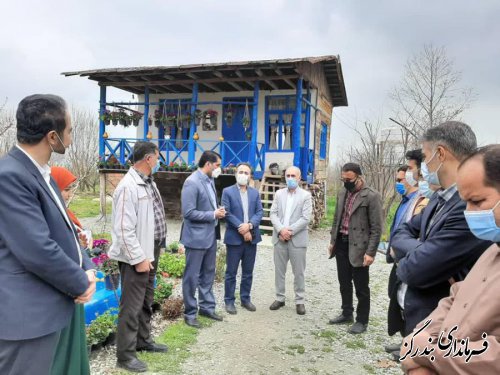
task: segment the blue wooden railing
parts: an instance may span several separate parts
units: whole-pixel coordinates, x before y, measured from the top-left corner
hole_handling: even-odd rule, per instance
[[[265,169],[265,157],[266,151],[265,144],[261,143],[256,144],[254,158],[249,153],[251,142],[247,141],[226,141],[204,140],[194,140],[195,145],[194,152],[199,151],[200,153],[207,150],[211,150],[220,154],[222,159],[222,166],[225,167],[232,165],[236,165],[241,162],[250,162],[255,172],[255,177],[260,179]],[[104,153],[101,157],[101,162],[109,162],[113,157],[121,165],[127,164],[131,157],[134,143],[143,139],[131,138],[106,138],[104,141]],[[189,141],[182,140],[183,146],[179,148],[175,147],[178,140],[168,139],[152,139],[151,141],[158,144],[161,155],[162,162],[167,165],[171,163],[179,164],[183,163],[187,164],[190,159],[189,154]]]

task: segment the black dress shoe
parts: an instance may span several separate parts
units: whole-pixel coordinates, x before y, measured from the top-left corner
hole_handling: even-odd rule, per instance
[[[243,307],[247,310],[252,312],[256,311],[256,308],[254,304],[250,302],[242,302],[241,305]]]
[[[199,310],[199,315],[204,316],[211,319],[218,321],[223,321],[223,320],[222,316],[218,315],[214,312],[210,312],[202,310]]]
[[[117,361],[117,367],[119,367],[127,370],[133,372],[146,372],[147,370],[147,365],[143,362],[136,358],[126,361]]]
[[[184,320],[187,325],[196,328],[200,328],[200,324],[198,320],[195,318],[186,318],[185,316]]]
[[[329,320],[328,324],[337,324],[348,323],[353,322],[353,316],[345,316],[342,314],[341,314],[335,318]]]
[[[367,324],[359,323],[361,322],[357,322],[353,324],[349,330],[349,333],[354,334],[360,334],[366,331],[367,327]]]
[[[142,347],[138,347],[137,346],[136,351],[140,351],[153,352],[163,353],[168,351],[168,349],[167,345],[156,343],[152,343],[152,344]]]
[[[297,304],[296,307],[296,313],[299,315],[305,315],[306,311],[305,309],[305,305],[303,304]]]
[[[234,304],[226,304],[225,307],[226,312],[232,315],[238,314],[237,313],[237,311]]]
[[[277,310],[284,306],[285,306],[285,302],[283,302],[275,300],[270,306],[270,310]]]
[[[388,353],[391,353],[395,351],[399,351],[397,352],[399,353],[402,343],[398,343],[400,344],[392,344],[384,346],[384,350]]]

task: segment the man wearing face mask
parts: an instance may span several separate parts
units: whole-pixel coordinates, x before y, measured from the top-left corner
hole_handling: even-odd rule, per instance
[[[499,318],[500,304],[498,293],[500,284],[500,145],[490,145],[479,149],[461,163],[458,169],[457,184],[459,193],[466,204],[464,215],[469,228],[478,239],[494,242],[478,260],[464,281],[454,283],[451,287],[450,296],[442,299],[435,310],[416,327],[423,330],[416,335],[411,334],[405,339],[406,347],[401,347],[402,364],[407,374],[500,374],[500,346],[499,342],[500,332],[500,322]],[[437,345],[441,332],[446,338],[451,328],[458,327],[453,333],[458,348],[463,348],[462,339],[467,339],[467,348],[478,352],[466,362],[467,354],[446,356],[448,350],[444,350]],[[411,344],[414,349],[433,348],[433,360],[428,356],[416,356],[406,355]],[[428,319],[431,323],[423,328]]]
[[[336,209],[332,228],[330,245],[328,250],[330,258],[336,257],[337,271],[342,301],[342,311],[340,315],[330,320],[328,324],[336,324],[349,323],[353,321],[353,281],[358,301],[356,312],[356,322],[349,328],[349,333],[358,334],[366,331],[369,319],[370,306],[369,267],[373,262],[379,245],[382,228],[382,206],[380,194],[368,186],[363,179],[360,166],[355,163],[347,163],[342,168],[341,177],[344,184],[344,190],[339,193],[336,202]]]
[[[428,199],[420,195],[417,183],[417,176],[421,161],[421,156],[420,160],[416,159],[410,159],[407,166],[403,166],[397,169],[395,188],[397,192],[402,198],[395,214],[394,219],[391,225],[389,243],[396,229],[404,222],[408,221],[415,215],[419,213],[428,204]],[[389,244],[389,250],[386,255],[387,263],[392,263],[394,264],[389,277],[388,291],[390,300],[388,312],[388,336],[392,336],[399,331],[403,337],[407,334],[404,327],[404,320],[402,316],[402,312],[404,308],[404,296],[408,285],[400,282],[396,275],[397,265],[394,261],[394,253]],[[394,359],[399,359],[399,352],[400,344],[386,346],[386,351],[393,354]],[[417,155],[413,154],[412,157],[417,159]],[[415,167],[411,169],[410,164]]]
[[[270,217],[274,228],[273,233],[275,279],[276,299],[270,306],[270,310],[278,310],[285,305],[285,279],[288,260],[290,261],[294,277],[294,285],[296,313],[300,315],[305,315],[305,280],[304,276],[306,264],[306,252],[308,244],[308,226],[311,219],[312,207],[311,193],[298,186],[301,178],[300,168],[293,166],[287,169],[285,173],[287,187],[279,190],[275,194],[270,213]]]
[[[154,292],[154,284],[160,250],[165,244],[167,229],[163,202],[152,175],[158,171],[160,154],[157,146],[150,142],[140,141],[135,143],[133,150],[133,167],[129,169],[116,188],[113,197],[112,220],[112,242],[109,252],[109,257],[119,262],[122,290],[117,331],[117,366],[135,372],[143,372],[147,370],[146,364],[137,358],[136,351],[167,352],[167,345],[155,343],[151,335],[151,321]]]
[[[200,327],[197,317],[197,313],[208,318],[219,321],[224,319],[215,312],[216,303],[212,288],[215,277],[217,241],[220,237],[219,220],[225,217],[226,213],[224,206],[218,207],[217,194],[214,181],[221,173],[221,156],[213,151],[204,151],[198,162],[198,170],[186,179],[182,189],[181,202],[183,221],[181,232],[181,241],[186,250],[186,264],[182,282],[182,289],[185,309],[184,318],[186,324],[196,328]],[[194,295],[198,289],[198,301]]]
[[[75,303],[82,304],[90,300],[95,290],[95,278],[92,263],[85,253],[81,251],[75,229],[68,215],[59,190],[51,176],[48,163],[53,153],[63,154],[72,141],[72,125],[66,104],[62,98],[54,95],[31,95],[21,101],[16,112],[17,144],[0,161],[0,298],[2,305],[0,312],[0,374],[16,375],[31,374],[49,375],[60,332],[69,324],[75,310]]]
[[[222,203],[226,211],[226,228],[224,240],[227,249],[225,283],[225,309],[230,314],[236,314],[235,299],[236,276],[240,263],[242,272],[240,290],[241,305],[248,311],[256,311],[256,307],[251,301],[250,293],[252,284],[257,245],[261,240],[259,226],[263,213],[262,204],[258,190],[249,186],[252,170],[249,163],[240,163],[236,170],[236,184],[224,189],[222,193]]]
[[[476,150],[476,137],[469,126],[460,122],[450,121],[428,130],[423,137],[423,154],[422,173],[429,184],[442,186],[433,196],[428,205],[421,214],[400,226],[393,236],[390,244],[395,253],[395,260],[398,264],[397,275],[400,280],[408,285],[404,300],[404,314],[406,329],[409,332],[436,307],[441,298],[448,296],[450,284],[463,280],[476,261],[490,243],[476,238],[469,230],[464,215],[465,203],[460,198],[456,185],[457,171],[459,163]]]

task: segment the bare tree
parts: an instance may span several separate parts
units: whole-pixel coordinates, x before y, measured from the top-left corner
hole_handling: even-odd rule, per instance
[[[78,177],[78,190],[85,191],[91,189],[95,192],[95,188],[98,182],[98,172],[97,168],[98,156],[98,124],[97,117],[91,111],[75,107],[71,107],[71,116],[73,128],[72,135],[73,140],[64,157],[59,157],[55,156],[52,161],[52,164],[58,164],[67,167],[74,175]]]
[[[361,128],[357,126],[351,127],[359,137],[357,144],[352,145],[346,154],[349,161],[358,163],[361,167],[367,184],[376,190],[382,195],[383,203],[384,217],[386,217],[396,197],[394,186],[394,178],[397,167],[403,164],[406,150],[408,146],[409,137],[408,133],[401,129],[397,128],[382,128],[380,123],[372,123],[366,120]]]
[[[7,97],[4,102],[0,107],[0,155],[6,154],[15,143],[15,118],[13,110],[7,108]]]
[[[420,137],[428,128],[436,126],[445,121],[459,119],[461,114],[469,107],[474,98],[472,88],[460,87],[461,73],[455,70],[453,63],[449,58],[444,47],[436,47],[432,45],[426,45],[421,51],[408,59],[403,77],[399,86],[393,89],[389,96],[395,104],[396,120],[404,126],[410,135],[412,146],[416,146]]]

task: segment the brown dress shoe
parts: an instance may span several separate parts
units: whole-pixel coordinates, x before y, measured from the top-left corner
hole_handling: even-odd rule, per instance
[[[305,309],[305,305],[303,304],[297,304],[296,307],[296,311],[298,315],[305,315],[306,311]]]
[[[285,306],[285,302],[283,302],[275,300],[270,306],[270,310],[277,310],[284,306]]]

